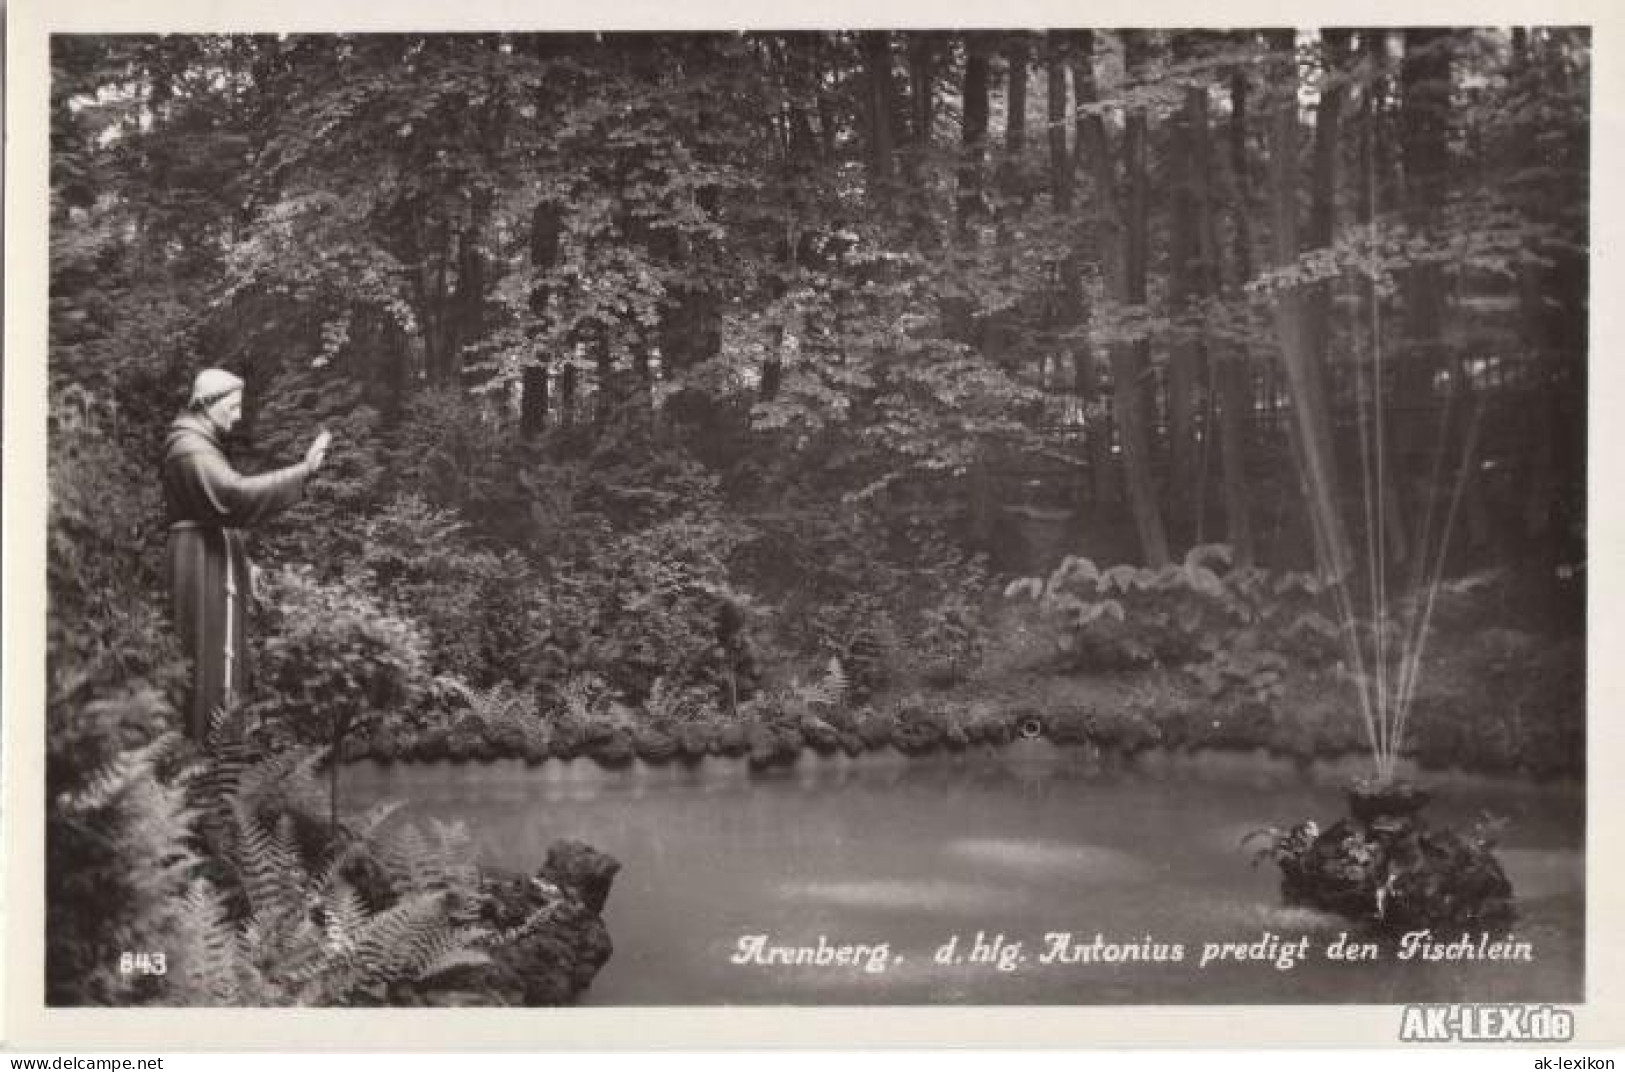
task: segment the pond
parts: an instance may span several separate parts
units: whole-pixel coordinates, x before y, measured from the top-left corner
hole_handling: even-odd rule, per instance
[[[606,771],[591,763],[356,766],[345,773],[345,806],[404,799],[406,817],[464,821],[485,864],[532,871],[557,837],[580,838],[623,862],[604,914],[616,951],[583,1000],[589,1004],[966,1004],[1396,1003],[1418,1001],[1582,1001],[1584,934],[1584,794],[1580,789],[1463,778],[1422,778],[1436,794],[1431,819],[1466,825],[1486,810],[1509,820],[1498,854],[1518,896],[1519,920],[1489,941],[1519,959],[1401,959],[1391,942],[1360,961],[1327,956],[1346,923],[1281,905],[1273,865],[1252,867],[1241,838],[1261,826],[1315,818],[1324,826],[1343,812],[1337,782],[1253,757],[1110,764],[1083,750],[1024,740],[1008,747],[912,758],[882,752],[853,759],[804,756],[793,768],[755,773],[733,760]]]

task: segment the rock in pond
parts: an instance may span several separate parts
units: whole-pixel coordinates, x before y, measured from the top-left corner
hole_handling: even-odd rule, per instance
[[[612,944],[601,914],[620,864],[617,860],[578,841],[560,840],[551,844],[544,863],[534,875],[488,872],[482,875],[477,920],[497,936],[485,950],[490,962],[457,968],[411,988],[413,993],[393,996],[392,1003],[445,1006],[557,1006],[572,1003],[587,989],[612,953]]]
[[[1282,873],[1282,892],[1285,903],[1329,911],[1386,929],[1435,928],[1442,930],[1506,926],[1514,917],[1513,891],[1484,834],[1431,825],[1420,813],[1429,796],[1411,786],[1400,785],[1378,792],[1358,790],[1350,795],[1351,814],[1322,831],[1309,822],[1277,836],[1271,850]]]

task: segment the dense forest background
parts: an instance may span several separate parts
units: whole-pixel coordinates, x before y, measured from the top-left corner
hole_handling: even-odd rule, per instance
[[[1388,559],[1404,564],[1473,433],[1465,546],[1479,554],[1575,555],[1582,517],[1589,52],[1583,31],[1136,32],[56,38],[53,53],[52,401],[59,425],[77,414],[134,466],[145,466],[194,369],[223,364],[251,379],[248,443],[264,465],[287,460],[317,422],[338,434],[335,474],[273,542],[279,560],[318,565],[328,579],[367,571],[391,599],[439,568],[473,573],[506,596],[438,619],[466,646],[457,667],[485,680],[544,663],[502,645],[587,624],[516,630],[527,592],[621,571],[686,569],[741,592],[872,596],[894,530],[933,527],[936,554],[982,553],[1004,572],[1037,572],[1067,550],[1158,565],[1197,543],[1228,540],[1242,561],[1345,569],[1362,524],[1358,441],[1386,413]],[[132,553],[156,543],[149,501],[129,511]]]
[[[1293,577],[1352,617],[1382,594],[1495,570],[1495,622],[1571,635],[1583,628],[1590,51],[1584,29],[1274,30],[58,37],[52,40],[49,653],[52,799],[169,724],[181,680],[168,630],[157,454],[196,369],[223,365],[249,380],[240,458],[248,470],[292,462],[320,424],[337,439],[305,502],[256,538],[268,579],[257,631],[255,733],[318,743],[445,733],[475,710],[485,736],[587,740],[605,717],[661,728],[759,721],[770,697],[852,701],[1049,666],[1053,638],[1116,622],[1141,631],[1068,647],[1066,671],[1201,664],[1216,695],[1272,703],[1293,640],[1238,648],[1197,609],[1140,620],[1132,599],[1059,601],[1041,581],[1068,555],[1162,571],[1205,598],[1212,544],[1230,568]],[[1038,600],[1022,618],[1003,583],[1032,574]],[[1253,625],[1289,590],[1244,594]],[[89,886],[57,903],[94,904]]]

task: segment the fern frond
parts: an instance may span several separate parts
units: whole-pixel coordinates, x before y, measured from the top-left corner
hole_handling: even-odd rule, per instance
[[[477,692],[455,675],[442,674],[436,676],[433,681],[433,686],[455,699],[462,701],[463,705],[473,707]]]
[[[230,798],[236,793],[245,773],[262,760],[259,751],[246,744],[234,743],[212,749],[207,760],[200,768],[191,783],[192,798],[195,805],[205,813],[216,814],[225,812]]]
[[[247,803],[239,796],[236,800],[236,863],[238,874],[253,914],[268,919],[278,918],[303,907],[302,877],[305,871],[293,842],[290,824],[285,818],[269,830],[257,816],[247,811]]]
[[[1004,599],[1011,600],[1025,598],[1036,600],[1041,599],[1044,593],[1044,579],[1036,577],[1029,577],[1013,580],[1007,585],[1003,593]]]
[[[341,880],[344,872],[357,858],[368,857],[378,860],[379,829],[405,806],[403,801],[387,801],[375,805],[360,817],[347,823],[348,831],[343,844],[336,847],[314,883],[316,892],[321,893],[333,889]]]
[[[843,703],[849,691],[849,678],[839,659],[831,657],[824,676],[820,683],[827,706],[838,707]]]
[[[420,872],[428,847],[419,828],[412,824],[404,824],[378,838],[373,850],[374,859],[383,867],[393,888],[399,891],[410,891],[423,888],[425,883]]]
[[[130,876],[167,890],[185,886],[197,858],[187,845],[195,815],[187,806],[185,786],[165,785],[153,779],[140,779],[128,785],[120,796],[121,806],[116,837],[131,850],[131,858],[142,860],[143,866],[138,874]]]
[[[328,995],[323,982],[344,968],[346,955],[335,956],[329,946],[325,930],[306,916],[284,921],[264,948],[277,985],[296,1004],[333,1003],[333,995]]]
[[[273,814],[280,812],[281,787],[299,765],[311,758],[312,750],[299,748],[275,754],[260,760],[241,772],[232,791],[232,804],[235,811],[256,815]]]
[[[485,928],[477,926],[448,926],[434,935],[432,939],[421,946],[417,960],[411,967],[417,980],[425,980],[458,967],[478,966],[490,963],[491,957],[480,948],[491,933]]]
[[[473,839],[463,821],[445,822],[431,818],[430,823],[436,842],[436,850],[439,860],[439,878],[446,889],[467,889],[477,884],[478,879]]]
[[[61,801],[64,811],[83,814],[104,809],[125,793],[133,783],[143,778],[156,778],[155,767],[180,739],[178,734],[172,732],[161,735],[147,745],[117,755],[93,775],[84,786]]]
[[[360,840],[351,840],[331,853],[319,875],[313,877],[311,884],[313,894],[319,898],[324,896],[344,883],[344,872],[357,859],[366,855],[369,850],[368,844]]]
[[[242,992],[239,984],[240,952],[238,935],[231,926],[218,894],[207,881],[199,880],[190,886],[183,901],[184,916],[187,922],[190,941],[181,956],[178,996],[184,1004],[212,1006],[241,1004]]]
[[[330,812],[330,800],[327,781],[316,769],[324,756],[324,751],[312,749],[306,751],[275,787],[278,792],[272,800],[279,811],[296,815],[308,820],[324,823],[328,820]]]
[[[447,930],[442,893],[421,893],[404,898],[395,905],[371,917],[355,936],[354,950],[347,960],[355,981],[350,986],[381,982],[404,975],[416,975],[415,969],[430,962],[443,951]]]
[[[323,901],[326,936],[329,950],[340,954],[350,952],[355,946],[356,937],[366,926],[367,912],[355,890],[346,883],[339,882],[331,889]]]
[[[426,979],[456,967],[488,962],[478,947],[489,935],[469,919],[451,919],[447,907],[467,900],[449,896],[477,884],[472,839],[464,825],[431,820],[425,828],[392,822],[401,804],[376,805],[347,824],[344,841],[334,844],[320,869],[305,858],[295,835],[297,815],[326,798],[316,775],[317,751],[301,750],[250,763],[240,754],[213,766],[196,785],[167,784],[142,776],[142,755],[112,766],[95,788],[101,800],[122,805],[136,818],[110,835],[170,849],[147,854],[154,864],[131,888],[156,901],[171,887],[186,891],[182,935],[185,964],[180,1000],[197,1004],[331,1004],[348,1002],[397,981]],[[185,846],[186,823],[201,798],[221,823],[224,855],[247,902],[247,919],[233,928],[223,897],[208,883],[192,879],[195,861]],[[370,854],[387,874],[398,900],[374,914],[345,874],[361,854]]]
[[[527,937],[551,921],[555,917],[560,902],[555,900],[542,905],[533,911],[514,927],[499,931],[488,931],[479,940],[480,945],[487,948],[495,948],[511,944]]]
[[[405,806],[405,801],[393,800],[375,804],[359,817],[347,819],[345,824],[354,840],[364,843],[373,841],[386,823],[400,812]]]
[[[449,949],[436,957],[419,971],[415,977],[420,981],[426,981],[459,967],[478,967],[491,963],[490,956],[475,949],[459,947]]]

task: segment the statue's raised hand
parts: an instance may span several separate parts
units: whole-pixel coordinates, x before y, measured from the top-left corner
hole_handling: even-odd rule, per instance
[[[331,433],[323,428],[319,433],[308,449],[306,456],[306,461],[313,470],[321,468],[332,440]]]

